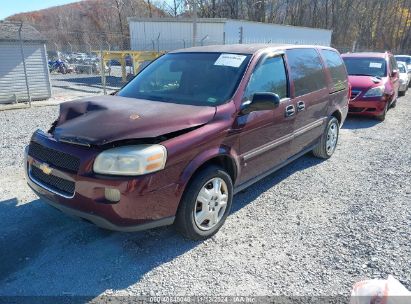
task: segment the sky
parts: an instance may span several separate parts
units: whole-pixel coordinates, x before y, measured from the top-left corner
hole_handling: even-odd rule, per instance
[[[0,0],[0,20],[1,20],[11,15],[18,13],[25,12],[42,9],[54,6],[75,2],[78,2],[75,0]]]

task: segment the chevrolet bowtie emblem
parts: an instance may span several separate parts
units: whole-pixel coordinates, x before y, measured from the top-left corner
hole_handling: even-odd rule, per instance
[[[48,164],[44,163],[42,163],[39,167],[42,171],[44,174],[49,175],[50,175],[52,171],[52,167],[51,169]]]

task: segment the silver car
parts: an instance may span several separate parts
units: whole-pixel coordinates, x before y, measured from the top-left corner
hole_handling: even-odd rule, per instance
[[[399,71],[399,79],[400,83],[399,92],[400,95],[405,95],[406,91],[407,91],[410,83],[411,78],[409,73],[410,71],[408,68],[406,63],[404,62],[397,61],[397,63]]]

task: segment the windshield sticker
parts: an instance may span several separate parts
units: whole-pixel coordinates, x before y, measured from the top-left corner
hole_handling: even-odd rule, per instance
[[[372,68],[380,68],[382,67],[382,63],[372,62],[371,61],[369,67]]]
[[[247,56],[242,55],[232,54],[221,54],[214,64],[214,65],[219,66],[227,66],[234,67],[238,68],[242,64],[246,57]]]
[[[211,97],[207,99],[208,102],[213,103],[217,102],[217,99],[212,97]]]

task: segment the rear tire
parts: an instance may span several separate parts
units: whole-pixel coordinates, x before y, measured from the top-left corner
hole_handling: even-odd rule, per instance
[[[330,158],[334,152],[336,148],[338,142],[339,134],[339,121],[333,115],[329,120],[322,136],[318,145],[312,151],[314,156],[319,158],[326,159]]]
[[[205,239],[212,236],[221,228],[230,212],[233,196],[233,184],[230,175],[219,167],[213,165],[205,168],[196,174],[188,184],[179,206],[175,222],[175,228],[186,238],[194,240],[198,240]]]

